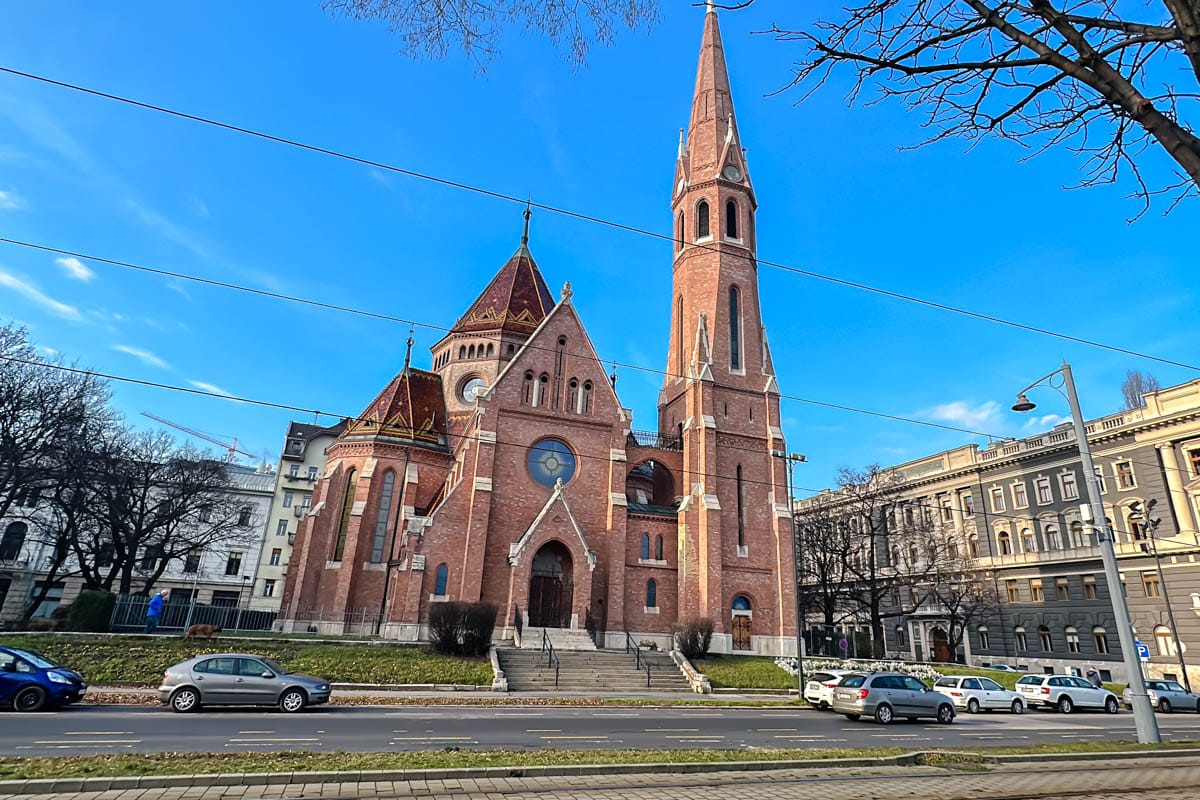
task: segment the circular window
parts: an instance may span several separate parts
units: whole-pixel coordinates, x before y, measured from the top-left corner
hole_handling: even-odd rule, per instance
[[[476,401],[475,389],[486,387],[486,383],[480,376],[471,376],[461,384],[459,394],[461,400],[469,404]]]
[[[576,466],[575,456],[564,442],[556,439],[546,439],[531,447],[528,458],[528,468],[531,475],[538,483],[548,487],[553,487],[560,478],[564,484],[570,481],[575,472]]]

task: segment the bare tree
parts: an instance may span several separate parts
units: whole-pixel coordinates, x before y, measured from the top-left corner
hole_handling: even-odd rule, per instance
[[[847,534],[849,527],[838,507],[837,496],[830,492],[825,492],[803,502],[796,516],[797,531],[800,555],[800,610],[806,615],[813,613],[819,614],[826,631],[841,622],[846,610],[847,571],[846,564],[852,544]]]
[[[593,45],[610,45],[621,27],[633,30],[652,25],[657,19],[657,0],[324,0],[324,8],[334,15],[360,21],[380,20],[401,40],[403,53],[412,57],[443,58],[453,49],[462,49],[482,72],[499,52],[499,41],[507,29],[525,29],[550,40],[574,66],[582,65]]]
[[[923,144],[956,136],[975,142],[988,135],[1014,140],[1039,152],[1064,145],[1085,158],[1081,186],[1114,183],[1127,171],[1146,212],[1155,194],[1172,194],[1171,210],[1182,198],[1200,193],[1200,141],[1184,113],[1196,115],[1200,98],[1200,4],[1195,0],[1148,0],[1142,3],[1120,3],[1115,0],[862,0],[839,21],[821,20],[810,30],[773,29],[782,40],[807,43],[810,52],[797,64],[793,85],[820,86],[836,66],[847,65],[858,73],[849,97],[852,103],[867,85],[878,85],[881,99],[898,99],[923,116],[932,133]],[[1143,155],[1153,145],[1175,162],[1175,180],[1149,182],[1143,177]]]
[[[1149,392],[1158,391],[1161,387],[1159,381],[1151,374],[1128,369],[1126,378],[1121,387],[1124,401],[1124,410],[1132,410],[1145,406],[1144,394]]]

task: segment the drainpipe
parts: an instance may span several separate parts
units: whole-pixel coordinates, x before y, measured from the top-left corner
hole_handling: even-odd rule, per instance
[[[401,477],[402,485],[397,500],[397,505],[395,519],[385,561],[385,577],[379,612],[375,632],[376,637],[380,635],[386,608],[392,572],[394,568],[396,538],[401,523],[405,497],[407,492],[407,470],[410,460],[410,450],[406,446],[403,472]]]

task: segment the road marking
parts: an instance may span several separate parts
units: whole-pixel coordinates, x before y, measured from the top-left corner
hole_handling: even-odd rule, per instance
[[[493,716],[500,717],[538,717],[545,716],[545,712],[498,712]]]
[[[759,728],[758,731],[761,732],[792,732],[799,730],[796,728]]]
[[[526,733],[561,733],[563,729],[526,729]]]
[[[585,736],[562,735],[564,736],[541,736],[538,738],[545,740],[577,740],[596,741],[609,739],[607,735]]]
[[[781,735],[776,735],[772,738],[779,739],[799,739],[803,738],[810,739],[824,739],[824,736],[817,734],[785,734]]]
[[[40,745],[61,745],[72,746],[95,745],[134,744],[144,741],[140,739],[122,739],[120,740],[37,740],[33,744]]]
[[[792,741],[813,743],[814,742],[846,742],[846,739],[838,738],[831,738],[827,739],[823,737],[818,738],[810,737],[794,737],[778,736],[774,738],[784,741]]]
[[[593,712],[590,716],[601,717],[635,717],[642,716],[641,712]]]
[[[311,742],[320,742],[319,738],[267,738],[245,739],[231,738],[227,741],[231,743],[288,743]]]
[[[14,749],[20,750],[51,749],[110,749],[117,748],[132,749],[132,744],[121,744],[117,745],[111,744],[84,744],[77,743],[68,745],[48,745],[38,748],[31,746],[18,746]]]
[[[82,731],[78,732],[65,732],[64,735],[73,736],[77,735],[90,736],[104,736],[127,735],[131,735],[133,731]]]
[[[460,737],[393,737],[393,741],[472,741],[473,737],[462,736]]]
[[[276,732],[273,730],[240,730],[238,733],[241,735],[266,735],[273,734]]]
[[[698,732],[700,728],[647,728],[644,732]]]
[[[871,734],[872,737],[879,738],[889,738],[893,739],[902,738],[919,738],[919,734]]]
[[[679,735],[672,735],[668,734],[663,738],[671,739],[692,741],[707,740],[717,740],[726,738],[722,735],[699,735],[695,734]]]

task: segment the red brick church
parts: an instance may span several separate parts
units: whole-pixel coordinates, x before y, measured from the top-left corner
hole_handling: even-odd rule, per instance
[[[319,608],[321,620],[377,618],[383,635],[409,641],[426,640],[430,605],[445,600],[486,601],[498,606],[497,638],[510,638],[518,615],[524,628],[595,629],[599,645],[623,646],[626,634],[667,645],[677,620],[701,615],[716,623],[715,652],[795,653],[795,610],[785,461],[772,454],[784,452],[777,384],[760,314],[755,255],[755,198],[736,121],[716,12],[707,10],[689,128],[680,144],[672,195],[674,247],[672,296],[659,299],[672,324],[655,431],[636,431],[574,307],[569,284],[554,298],[528,246],[528,211],[521,245],[444,338],[432,347],[432,370],[406,365],[334,443],[293,549],[280,617],[286,630],[304,628]]]

